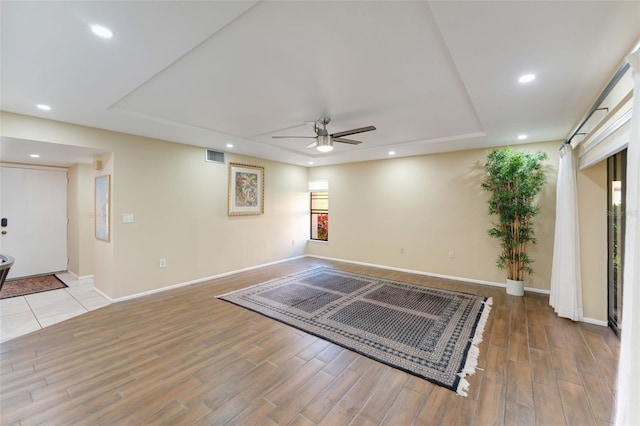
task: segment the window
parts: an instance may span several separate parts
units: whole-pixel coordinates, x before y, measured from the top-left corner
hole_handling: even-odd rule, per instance
[[[328,241],[329,217],[329,211],[328,207],[329,201],[328,184],[327,180],[309,181],[310,201],[310,239],[324,241]]]
[[[328,192],[310,192],[311,204],[311,233],[310,238],[313,240],[317,240],[328,241],[329,212],[328,207]]]

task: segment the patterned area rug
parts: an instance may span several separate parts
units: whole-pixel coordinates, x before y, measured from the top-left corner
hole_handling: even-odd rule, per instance
[[[281,278],[223,295],[218,298],[252,310],[422,378],[466,396],[469,384],[464,376],[475,373],[479,352],[478,345],[482,340],[482,332],[491,308],[492,300],[469,294],[441,290],[321,267]]]
[[[58,289],[64,288],[68,287],[61,280],[54,275],[42,275],[44,276],[39,276],[15,279],[5,281],[0,292],[0,299],[4,299],[14,297],[21,296]]]

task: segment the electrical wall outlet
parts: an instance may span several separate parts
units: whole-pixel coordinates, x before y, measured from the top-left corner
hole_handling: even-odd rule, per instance
[[[165,268],[166,266],[166,259],[160,259],[159,262],[159,267],[161,268]]]

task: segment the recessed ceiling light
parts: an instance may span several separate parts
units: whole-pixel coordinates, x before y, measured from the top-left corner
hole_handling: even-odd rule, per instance
[[[109,39],[113,37],[113,32],[108,28],[101,25],[92,25],[91,28],[92,32],[99,37]]]
[[[48,105],[44,104],[39,104],[37,105],[36,105],[38,109],[45,111],[50,111],[51,109],[52,108]]]
[[[309,161],[308,163],[309,165],[313,165],[315,163],[313,161]]]
[[[392,156],[395,155],[395,151],[390,151],[389,150],[388,155]]]
[[[522,134],[518,136],[519,141],[520,140],[524,140],[528,138],[528,135],[524,134]]]
[[[232,148],[235,146],[231,143],[227,143],[226,146],[228,148]]]
[[[532,81],[536,78],[535,74],[526,74],[519,77],[518,81],[521,83],[528,83]]]
[[[38,154],[30,154],[30,157],[33,158],[40,158],[40,155]]]

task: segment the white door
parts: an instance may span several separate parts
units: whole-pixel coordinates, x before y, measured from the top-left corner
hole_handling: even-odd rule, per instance
[[[0,216],[5,226],[0,226],[0,253],[12,256],[16,260],[7,278],[14,278],[63,271],[67,269],[67,171],[50,170],[1,166],[0,171]]]

